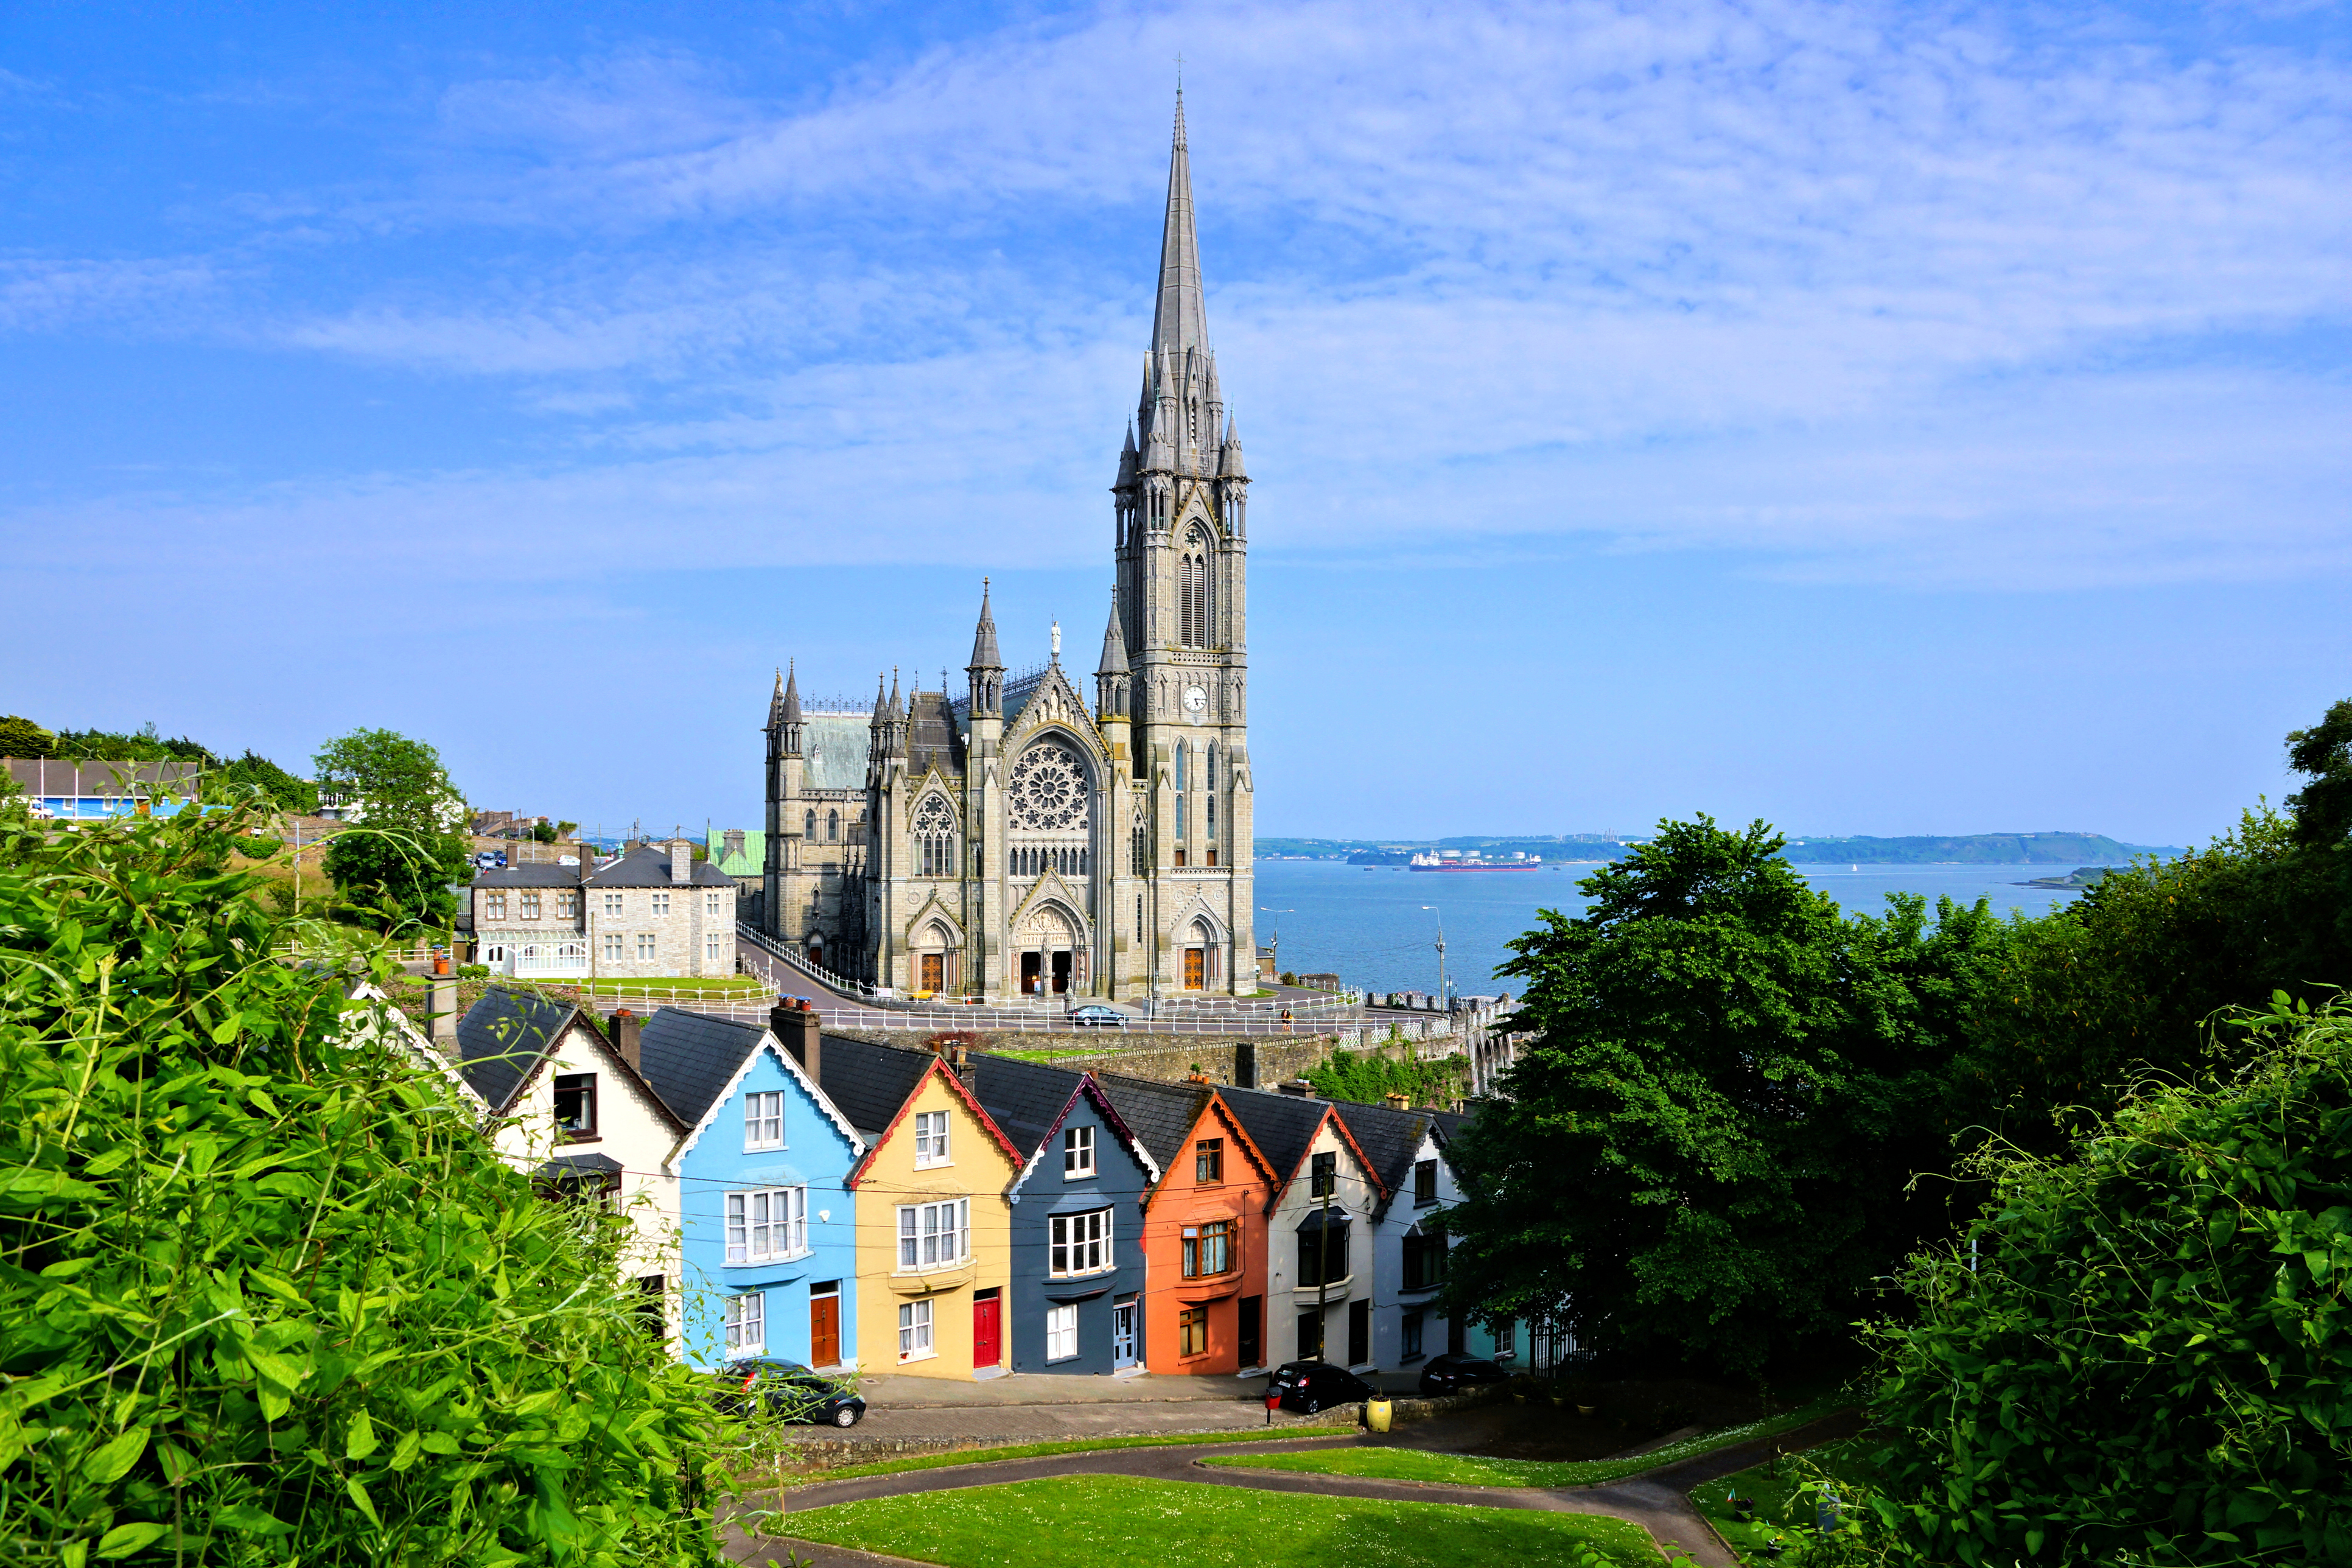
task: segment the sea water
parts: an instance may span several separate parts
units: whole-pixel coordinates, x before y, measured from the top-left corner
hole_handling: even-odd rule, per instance
[[[1261,944],[1278,941],[1278,966],[1285,972],[1337,973],[1344,984],[1376,992],[1439,989],[1437,942],[1443,925],[1447,981],[1455,994],[1520,993],[1524,983],[1494,973],[1511,956],[1507,943],[1538,924],[1542,908],[1576,916],[1590,903],[1575,884],[1601,868],[1595,864],[1564,864],[1529,872],[1428,873],[1327,861],[1259,860],[1255,865],[1256,934]],[[2065,875],[2072,866],[1990,865],[1797,867],[1811,885],[1828,893],[1850,912],[1885,913],[1888,892],[1919,893],[1932,909],[1938,896],[1966,903],[1986,898],[1998,914],[2015,909],[2038,915],[2077,896],[2074,891],[2022,887],[2033,878]]]

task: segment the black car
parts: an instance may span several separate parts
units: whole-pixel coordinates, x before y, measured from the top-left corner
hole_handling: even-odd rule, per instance
[[[1280,1409],[1311,1415],[1328,1407],[1379,1397],[1379,1391],[1339,1365],[1320,1361],[1305,1361],[1282,1364],[1269,1374],[1268,1394],[1280,1394]]]
[[[863,1398],[800,1363],[779,1358],[750,1357],[725,1363],[713,1374],[718,1386],[715,1402],[728,1414],[745,1415],[758,1406],[779,1420],[850,1427],[861,1419],[866,1407]]]
[[[1494,1362],[1464,1354],[1447,1353],[1432,1358],[1423,1364],[1419,1380],[1420,1393],[1432,1395],[1449,1394],[1477,1384],[1498,1384],[1507,1381],[1508,1375]]]

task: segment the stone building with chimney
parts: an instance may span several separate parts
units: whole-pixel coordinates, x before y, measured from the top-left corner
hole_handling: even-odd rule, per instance
[[[880,682],[869,712],[802,701],[795,668],[778,678],[768,718],[761,928],[831,972],[911,994],[1118,996],[1255,991],[1251,780],[1246,722],[1246,468],[1207,335],[1181,91],[1178,98],[1154,323],[1139,399],[1111,486],[1114,570],[1108,622],[1092,679],[1064,666],[1057,626],[1045,662],[1008,671],[985,587],[961,692]]]
[[[736,882],[707,861],[694,860],[691,842],[680,837],[666,844],[640,843],[600,867],[530,863],[479,871],[469,890],[475,960],[499,974],[538,979],[583,978],[723,977],[735,973]]]

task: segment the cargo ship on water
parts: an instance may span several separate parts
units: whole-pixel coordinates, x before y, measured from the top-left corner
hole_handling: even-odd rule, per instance
[[[1543,862],[1540,857],[1530,857],[1517,851],[1507,858],[1488,858],[1477,851],[1444,850],[1413,854],[1408,864],[1409,870],[1419,872],[1470,872],[1529,871],[1541,869]]]

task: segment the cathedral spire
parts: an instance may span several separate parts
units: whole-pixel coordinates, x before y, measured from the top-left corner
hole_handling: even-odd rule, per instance
[[[1158,297],[1152,339],[1153,350],[1167,353],[1179,374],[1184,369],[1187,351],[1207,355],[1208,345],[1181,86],[1177,97]]]
[[[1118,607],[1118,592],[1115,585],[1112,590],[1112,605],[1106,631],[1101,656],[1097,674],[1100,676],[1127,675],[1129,671]]]
[[[803,717],[796,683],[796,667],[784,677],[779,700],[782,719],[787,723],[799,724]]]
[[[969,671],[1003,668],[996,630],[990,605],[989,579],[983,578],[983,600],[977,625],[971,658],[967,668]]]

